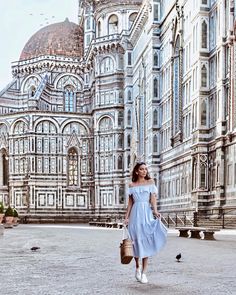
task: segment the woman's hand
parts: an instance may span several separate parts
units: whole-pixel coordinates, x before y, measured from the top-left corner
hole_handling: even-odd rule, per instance
[[[153,212],[153,214],[156,218],[160,218],[161,216],[161,215],[158,211],[154,211],[156,212]]]
[[[126,226],[128,225],[129,221],[129,219],[127,218],[125,218],[124,223]]]

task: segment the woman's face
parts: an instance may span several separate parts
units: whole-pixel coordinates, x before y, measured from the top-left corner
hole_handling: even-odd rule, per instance
[[[143,164],[140,166],[139,167],[136,173],[137,173],[138,177],[140,177],[144,178],[147,174],[147,168],[145,164]]]

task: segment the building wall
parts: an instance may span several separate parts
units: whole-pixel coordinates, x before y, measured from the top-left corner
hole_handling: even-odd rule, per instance
[[[207,0],[195,1],[126,1],[110,2],[81,1],[79,20],[84,29],[84,55],[82,61],[68,58],[53,59],[47,55],[13,65],[14,78],[7,91],[1,91],[0,112],[0,199],[30,213],[80,213],[85,217],[123,214],[127,200],[126,190],[130,179],[130,173],[135,162],[141,160],[146,162],[158,188],[158,206],[161,211],[176,211],[199,210],[205,214],[218,214],[222,208],[230,208],[236,205],[236,161],[236,133],[235,74],[234,3]],[[69,186],[70,168],[69,151],[78,155],[78,176],[76,185]],[[9,186],[3,178],[5,173],[9,173]],[[9,172],[5,168],[9,162]]]

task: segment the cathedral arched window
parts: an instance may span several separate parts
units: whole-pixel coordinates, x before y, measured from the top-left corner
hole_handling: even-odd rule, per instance
[[[131,142],[131,135],[129,133],[127,136],[127,146],[129,149]]]
[[[124,186],[119,186],[118,189],[119,203],[120,204],[124,204],[125,200],[125,195]]]
[[[123,113],[124,112],[120,111],[118,113],[118,125],[119,127],[123,127],[124,118]]]
[[[153,82],[153,90],[154,98],[157,98],[158,96],[158,81],[156,77]]]
[[[131,166],[130,165],[130,159],[131,159],[130,155],[128,155],[127,160],[127,167]]]
[[[132,118],[131,111],[131,110],[128,110],[127,115],[127,125],[129,125],[130,127]]]
[[[202,26],[202,41],[201,39],[202,43],[202,48],[207,48],[207,24],[205,20],[202,22],[201,28]]]
[[[86,22],[86,30],[90,30],[91,28],[91,22],[90,17],[87,17]]]
[[[205,65],[203,65],[201,69],[201,86],[203,87],[207,87],[207,69]]]
[[[71,186],[78,186],[78,154],[75,148],[70,148],[68,152],[68,185]]]
[[[153,111],[153,125],[157,125],[158,123],[158,113],[156,109]]]
[[[158,65],[158,56],[157,52],[155,52],[153,58],[153,63],[154,67],[157,67]]]
[[[74,92],[72,88],[66,88],[64,92],[64,110],[67,112],[75,112],[76,110],[76,93]]]
[[[106,118],[101,119],[99,125],[99,130],[102,131],[112,131],[113,127],[112,120],[108,117],[104,117]]]
[[[197,178],[198,174],[197,163],[197,159],[194,158],[193,161],[193,181],[192,185],[193,189],[196,189],[197,187],[197,180],[198,176]]]
[[[207,166],[205,164],[201,163],[200,170],[200,184],[201,188],[205,189],[207,184],[206,178],[207,174],[207,171],[206,173]]]
[[[21,121],[20,121],[16,123],[14,127],[14,134],[21,134],[26,133],[27,129],[27,126],[25,122]]]
[[[123,169],[123,159],[122,155],[119,155],[118,158],[118,168],[119,170]]]
[[[118,148],[123,148],[123,136],[122,135],[118,135]]]
[[[66,134],[70,134],[74,133],[76,134],[83,135],[87,134],[87,131],[84,125],[83,125],[78,122],[72,122],[70,123],[65,125],[65,127],[63,129],[63,133]]]
[[[134,22],[137,16],[137,13],[132,13],[129,17],[129,30],[132,26],[132,25]]]
[[[119,94],[119,103],[123,103],[123,91],[120,91]]]
[[[109,18],[108,23],[108,35],[114,34],[118,32],[118,19],[117,15],[113,14],[115,15],[111,15]]]
[[[207,114],[207,109],[206,102],[204,99],[201,103],[201,125],[202,125],[206,126]]]
[[[98,37],[101,37],[101,22],[99,20],[98,25]]]
[[[28,93],[29,97],[32,97],[32,90],[36,91],[37,87],[38,87],[40,82],[38,78],[39,77],[33,76],[29,77],[25,82],[24,81],[22,85],[23,91],[24,93]]]
[[[7,128],[5,124],[0,124],[0,136],[1,136],[5,137],[7,134]]]
[[[8,171],[9,163],[7,154],[5,149],[2,149],[0,152],[0,186],[6,186],[8,185],[9,175]]]
[[[128,100],[129,101],[133,100],[132,99],[131,91],[129,89],[128,92],[128,96],[127,94]]]
[[[100,65],[100,73],[102,74],[109,73],[113,72],[114,68],[114,63],[112,59],[113,58],[107,57],[103,59]]]
[[[41,121],[41,122],[37,124],[36,129],[36,133],[53,134],[57,133],[57,129],[54,123],[44,120],[46,121]]]
[[[153,152],[156,153],[158,152],[158,147],[157,142],[158,144],[157,135],[154,135],[153,138]]]

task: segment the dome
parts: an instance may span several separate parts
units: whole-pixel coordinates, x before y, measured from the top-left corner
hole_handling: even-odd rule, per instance
[[[37,57],[44,55],[58,55],[70,57],[82,57],[83,53],[83,32],[82,28],[78,25],[66,19],[65,21],[49,25],[41,29],[32,36],[29,40],[24,47],[20,56],[20,60],[25,60]]]

